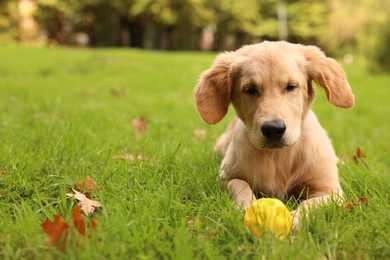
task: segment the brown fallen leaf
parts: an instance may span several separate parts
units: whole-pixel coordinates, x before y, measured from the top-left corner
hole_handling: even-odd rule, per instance
[[[50,245],[55,246],[64,252],[66,246],[67,240],[70,239],[75,238],[78,245],[78,237],[73,237],[77,233],[85,237],[86,231],[86,227],[85,220],[81,213],[81,209],[79,206],[75,206],[72,211],[72,220],[73,224],[72,226],[65,222],[60,214],[56,214],[54,221],[47,220],[41,224],[42,227],[49,239]],[[97,221],[94,217],[90,223],[91,230],[95,229],[97,225]]]
[[[98,224],[98,222],[96,218],[93,218],[90,223],[91,227],[93,230],[96,229],[96,228]]]
[[[368,199],[364,197],[360,197],[362,198],[359,198],[358,202],[361,203],[367,203],[368,201]]]
[[[351,201],[347,201],[346,204],[346,209],[351,210],[352,210],[359,204],[367,203],[368,201],[368,199],[364,197],[361,197],[357,202]]]
[[[139,161],[153,161],[156,159],[153,157],[144,157],[141,153],[136,156],[132,155],[134,154],[125,153],[127,154],[113,156],[112,158],[115,159],[121,159],[130,161],[130,162],[138,160]]]
[[[127,88],[118,89],[114,87],[110,89],[110,92],[112,96],[118,97],[123,96],[127,96],[129,91],[128,90]]]
[[[133,119],[132,121],[132,125],[134,130],[136,134],[137,135],[141,135],[145,133],[146,133],[147,129],[147,119],[143,116],[138,119]]]
[[[96,189],[96,185],[92,179],[88,176],[86,176],[86,180],[85,182],[79,179],[75,180],[75,183],[76,189],[83,193],[85,193],[93,191]]]
[[[358,147],[354,156],[353,155],[353,159],[355,163],[355,164],[359,164],[359,161],[361,161],[365,163],[365,159],[366,157],[364,153],[363,155],[363,153],[359,147]]]
[[[111,95],[116,96],[116,97],[120,96],[120,92],[115,88],[111,88],[110,91]]]
[[[46,234],[49,238],[50,245],[55,246],[57,246],[60,250],[64,250],[67,241],[68,235],[68,231],[69,225],[65,222],[60,214],[56,214],[54,221],[47,220],[41,224],[41,226]]]
[[[85,222],[83,217],[81,213],[81,209],[79,206],[75,206],[72,212],[72,218],[74,227],[76,228],[79,233],[80,234],[84,236],[85,234]]]
[[[196,224],[200,223],[204,220],[203,219],[202,217],[197,217],[199,218],[192,219],[187,222],[188,225],[192,227]]]
[[[76,204],[80,206],[82,211],[87,215],[89,215],[93,213],[95,209],[95,207],[101,207],[102,205],[101,203],[97,201],[91,200],[88,198],[83,194],[74,189],[71,190],[76,194],[66,194],[67,197],[73,197],[80,201],[78,202],[80,203]]]
[[[345,207],[346,209],[351,210],[355,207],[356,203],[352,201],[347,201]]]
[[[112,158],[115,159],[121,159],[130,161],[134,161],[137,157],[138,160],[142,159],[142,155],[140,154],[136,157],[132,154],[125,153],[127,154],[113,156]]]

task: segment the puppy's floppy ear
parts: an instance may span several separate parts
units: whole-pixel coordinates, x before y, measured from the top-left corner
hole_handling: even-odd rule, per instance
[[[315,80],[325,91],[329,102],[334,105],[341,108],[349,108],[353,107],[354,103],[354,98],[353,94],[346,77],[345,73],[341,67],[334,59],[326,57],[324,53],[318,48],[314,46],[304,46],[304,55],[307,61],[307,69],[308,75],[310,80]]]
[[[210,124],[216,124],[226,115],[230,102],[230,97],[232,81],[231,77],[232,65],[234,57],[232,53],[225,53],[218,56],[210,68],[202,73],[195,88],[195,99],[197,108],[204,121]]]

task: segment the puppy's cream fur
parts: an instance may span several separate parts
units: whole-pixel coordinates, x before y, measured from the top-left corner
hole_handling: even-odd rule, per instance
[[[341,108],[351,108],[354,103],[354,97],[341,66],[333,59],[326,57],[319,48],[284,42],[264,42],[259,44],[245,46],[234,52],[225,53],[218,56],[211,67],[202,74],[195,89],[195,96],[197,108],[203,119],[210,124],[218,123],[226,114],[231,103],[237,115],[217,142],[214,149],[224,156],[221,164],[220,177],[228,188],[237,204],[245,209],[259,196],[264,195],[278,198],[284,201],[290,196],[297,196],[303,200],[294,215],[293,222],[294,226],[298,225],[301,211],[304,207],[307,211],[314,205],[328,202],[331,197],[338,198],[342,197],[342,190],[338,179],[337,158],[326,132],[321,126],[311,108],[316,92],[311,82],[315,81],[323,88],[330,103]],[[261,126],[273,120],[281,120],[285,123],[286,129],[282,137],[272,142],[262,133]]]

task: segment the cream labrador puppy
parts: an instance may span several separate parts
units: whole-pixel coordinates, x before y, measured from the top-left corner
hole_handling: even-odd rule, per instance
[[[326,57],[318,47],[282,42],[266,42],[244,46],[236,51],[220,54],[209,69],[202,73],[195,89],[196,106],[204,121],[210,124],[216,124],[226,115],[229,105],[233,106],[236,116],[216,143],[215,150],[223,155],[220,171],[220,178],[231,193],[236,203],[246,210],[258,196],[276,197],[285,202],[291,195],[303,200],[293,215],[293,227],[298,226],[302,211],[307,212],[315,205],[326,203],[332,198],[339,199],[343,193],[339,182],[337,164],[338,160],[326,131],[321,126],[311,108],[316,95],[313,80],[323,88],[330,103],[341,108],[351,108],[354,104],[354,97],[343,70],[334,59]]]

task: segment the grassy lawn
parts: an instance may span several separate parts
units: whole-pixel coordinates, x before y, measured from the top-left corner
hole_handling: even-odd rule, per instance
[[[243,213],[235,209],[228,195],[221,190],[217,176],[220,158],[212,153],[213,144],[229,122],[228,117],[221,123],[212,127],[205,124],[195,110],[192,94],[198,75],[209,66],[215,54],[193,53],[167,53],[119,49],[87,50],[49,48],[37,49],[14,46],[0,48],[0,259],[48,259],[61,257],[75,259],[142,259],[171,258],[175,259],[222,258],[321,259],[327,258],[356,259],[390,259],[390,222],[390,192],[390,75],[370,75],[361,66],[351,65],[345,67],[356,97],[356,107],[351,110],[336,109],[326,102],[321,90],[314,108],[323,126],[328,130],[341,161],[339,165],[341,179],[347,200],[356,201],[363,196],[368,202],[357,204],[352,210],[334,206],[320,209],[312,214],[313,220],[283,241],[276,239],[259,239],[248,233],[243,224]],[[91,192],[91,198],[103,202],[103,207],[96,209],[93,215],[98,221],[97,228],[87,237],[69,239],[66,248],[63,252],[50,245],[40,224],[60,213],[67,222],[71,222],[72,209],[76,202],[65,195],[78,179],[84,180],[89,175],[98,187]],[[141,117],[147,118],[147,130],[141,135],[136,134],[131,121]],[[114,159],[114,155],[143,155],[139,160]],[[358,147],[366,156],[357,164],[352,159]],[[194,136],[197,129],[206,130],[206,136]],[[290,210],[296,205],[289,204]]]

